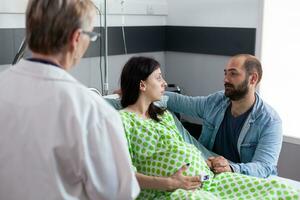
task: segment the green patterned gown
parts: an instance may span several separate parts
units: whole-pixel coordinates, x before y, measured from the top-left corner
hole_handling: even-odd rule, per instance
[[[222,173],[218,175],[214,175],[207,165],[199,150],[194,146],[185,142],[178,131],[173,118],[171,114],[167,111],[160,117],[161,121],[157,122],[151,119],[144,119],[134,113],[122,110],[120,112],[123,123],[131,157],[134,166],[139,173],[151,176],[170,176],[176,172],[180,167],[186,163],[190,163],[190,166],[184,174],[192,176],[203,174],[209,175],[211,179],[203,183],[203,187],[193,191],[189,190],[178,189],[172,192],[168,192],[155,190],[142,190],[138,199],[204,199],[210,200],[215,199],[283,199],[299,199],[299,191],[289,186],[274,180],[268,180],[244,175],[235,173]]]

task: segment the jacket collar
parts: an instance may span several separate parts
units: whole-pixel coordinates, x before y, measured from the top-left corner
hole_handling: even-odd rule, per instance
[[[254,105],[252,110],[249,115],[250,115],[249,122],[250,123],[254,122],[262,113],[260,110],[261,110],[263,103],[262,99],[261,98],[257,92],[255,92],[255,97],[256,97]],[[227,108],[230,104],[231,102],[229,98],[225,96],[225,93],[224,96],[226,99],[222,105],[224,112],[225,112]]]
[[[255,95],[256,99],[252,110],[250,114],[249,124],[250,123],[251,123],[255,121],[262,113],[261,110],[262,110],[263,102],[261,98],[257,92],[255,92]]]

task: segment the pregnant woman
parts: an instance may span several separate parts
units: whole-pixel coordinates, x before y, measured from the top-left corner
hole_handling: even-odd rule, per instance
[[[299,199],[299,191],[289,186],[273,180],[272,181],[229,172],[223,173],[216,175],[212,172],[202,156],[201,152],[194,146],[185,142],[178,131],[171,113],[154,105],[154,102],[161,99],[165,89],[166,83],[162,76],[159,63],[152,58],[140,57],[133,57],[124,66],[121,76],[121,90],[122,94],[121,103],[124,109],[120,111],[129,147],[129,150],[136,173],[137,178],[142,189],[139,199],[244,199]],[[204,175],[210,179],[200,183],[199,177],[200,174]]]

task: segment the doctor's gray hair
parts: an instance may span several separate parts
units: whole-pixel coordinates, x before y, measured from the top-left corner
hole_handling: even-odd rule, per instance
[[[54,54],[62,52],[66,47],[68,43],[71,39],[72,35],[77,29],[81,29],[85,30],[91,25],[93,17],[96,13],[95,6],[91,0],[29,0],[26,12],[26,39],[30,50],[34,52],[45,54]]]

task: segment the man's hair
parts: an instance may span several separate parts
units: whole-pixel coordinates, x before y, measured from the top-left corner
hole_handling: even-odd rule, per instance
[[[140,83],[143,79],[144,82],[152,73],[154,71],[160,67],[160,65],[155,59],[139,56],[141,57],[133,57],[129,59],[123,68],[120,79],[121,83],[121,91],[122,95],[121,100],[121,104],[124,108],[135,103],[138,99],[140,94]],[[151,119],[154,119],[155,121],[159,121],[158,115],[163,114],[165,110],[158,107],[151,103],[148,110],[148,113]]]
[[[95,13],[95,9],[94,5],[91,0],[29,0],[26,12],[26,38],[29,48],[34,52],[45,54],[55,54],[63,51],[69,42],[74,31],[80,28],[85,29],[91,25],[92,21],[93,14]]]
[[[238,54],[233,57],[233,59],[243,57],[245,59],[243,65],[245,68],[247,76],[249,77],[249,75],[253,73],[255,70],[258,74],[258,80],[256,85],[258,85],[261,80],[263,73],[261,62],[254,56],[249,54]]]

